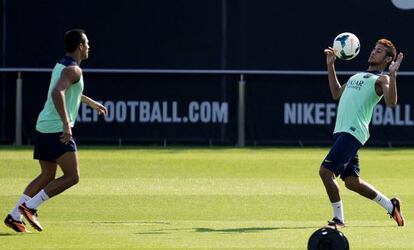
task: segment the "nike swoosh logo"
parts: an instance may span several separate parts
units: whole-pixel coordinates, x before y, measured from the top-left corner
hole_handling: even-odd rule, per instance
[[[324,162],[329,163],[333,162],[330,160],[326,160],[328,159],[324,160]]]
[[[414,9],[414,1],[410,0],[391,0],[391,1],[395,7],[396,7],[403,10],[407,10]]]

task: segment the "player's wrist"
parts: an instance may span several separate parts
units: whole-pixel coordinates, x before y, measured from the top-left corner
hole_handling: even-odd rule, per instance
[[[334,62],[330,63],[327,63],[327,67],[328,71],[335,71],[335,66]]]

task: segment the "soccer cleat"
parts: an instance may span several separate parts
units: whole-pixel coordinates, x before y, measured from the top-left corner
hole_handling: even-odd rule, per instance
[[[19,206],[19,210],[22,215],[27,219],[33,228],[34,228],[38,231],[42,231],[43,229],[39,222],[37,218],[37,210],[28,208],[25,203],[24,203]]]
[[[17,232],[30,232],[26,229],[25,224],[23,221],[16,220],[14,219],[13,218],[9,213],[8,215],[4,221],[5,225],[9,227]]]
[[[404,218],[401,211],[400,204],[400,200],[397,198],[392,198],[391,201],[393,205],[393,208],[392,213],[389,213],[390,217],[396,221],[398,226],[404,226]]]
[[[345,226],[345,224],[339,219],[335,217],[330,221],[328,221],[328,225],[327,223],[326,227],[332,228],[336,230],[340,228],[346,227]]]

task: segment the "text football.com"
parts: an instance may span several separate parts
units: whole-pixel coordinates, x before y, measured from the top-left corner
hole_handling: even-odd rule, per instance
[[[101,102],[108,110],[108,114],[105,116],[99,116],[97,112],[88,107],[84,104],[81,105],[77,119],[77,122],[88,123],[102,120],[108,123],[116,122],[117,123],[228,123],[228,102],[208,101],[192,101],[187,104],[180,103],[176,101],[125,101],[127,100],[113,101],[109,100]]]

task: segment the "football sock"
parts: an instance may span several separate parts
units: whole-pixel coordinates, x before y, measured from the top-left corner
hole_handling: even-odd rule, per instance
[[[333,212],[334,216],[335,217],[343,222],[344,222],[344,218],[343,207],[342,201],[340,201],[332,203]]]
[[[382,193],[378,192],[377,191],[377,195],[373,200],[383,207],[384,208],[391,214],[393,209],[393,205],[391,201],[385,196]]]
[[[49,199],[49,197],[45,192],[43,188],[39,193],[36,194],[33,198],[26,202],[26,206],[31,209],[36,209],[45,201]]]
[[[10,214],[14,220],[22,221],[22,217],[20,213],[19,212],[18,207],[23,203],[31,199],[32,198],[23,193],[22,195],[11,212],[10,213]]]

